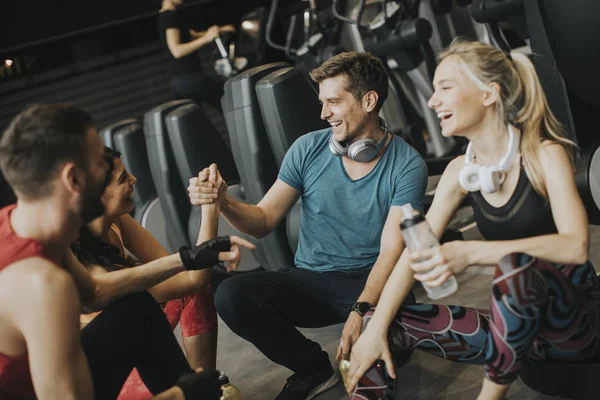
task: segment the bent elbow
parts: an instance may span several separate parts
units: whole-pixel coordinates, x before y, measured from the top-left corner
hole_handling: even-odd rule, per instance
[[[259,224],[247,227],[251,229],[244,230],[240,230],[240,231],[249,235],[258,240],[259,240],[269,235],[276,227],[270,227],[266,220],[262,220]]]
[[[256,231],[249,234],[254,238],[254,239],[259,240],[265,237],[269,234],[269,232],[265,230],[266,231]]]
[[[577,237],[572,240],[571,248],[573,260],[572,262],[575,264],[583,264],[587,262],[589,257],[588,252],[589,242],[587,237],[581,238],[582,237]]]
[[[585,264],[588,260],[588,258],[587,254],[581,254],[574,257],[574,264],[577,265]]]
[[[276,229],[280,221],[276,222],[271,218],[261,209],[263,214],[262,218],[261,223],[257,225],[253,233],[249,233],[256,239],[261,239],[267,236]]]
[[[180,52],[180,48],[176,46],[168,46],[169,50],[169,51],[174,58],[177,59],[181,58],[183,56],[181,50]]]
[[[101,284],[97,283],[96,284],[93,298],[88,299],[83,305],[89,310],[93,312],[101,311],[103,309],[110,303],[110,300],[103,289]]]

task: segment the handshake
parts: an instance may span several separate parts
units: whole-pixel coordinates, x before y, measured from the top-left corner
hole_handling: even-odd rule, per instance
[[[240,249],[243,247],[252,250],[256,247],[249,242],[237,236],[226,236],[210,240],[192,249],[186,247],[182,247],[179,252],[185,268],[189,270],[195,270],[209,268],[221,261],[229,261],[227,268],[228,272],[236,269],[240,261]],[[192,205],[200,206],[205,205],[215,205],[220,208],[227,191],[227,185],[217,168],[217,165],[213,163],[199,173],[197,177],[191,178],[188,189],[190,201]]]
[[[251,243],[237,236],[221,236],[205,242],[193,248],[185,246],[181,247],[179,252],[183,265],[186,270],[199,270],[209,268],[220,262],[228,261],[230,263],[227,269],[228,271],[235,270],[239,264],[240,260],[240,247],[245,247],[252,250],[256,247]]]
[[[191,204],[197,206],[212,204],[221,205],[227,191],[227,185],[217,168],[217,165],[213,163],[209,167],[202,170],[197,177],[193,177],[189,181],[188,191]]]

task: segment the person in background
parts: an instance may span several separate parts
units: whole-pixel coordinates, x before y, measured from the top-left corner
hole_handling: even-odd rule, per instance
[[[224,92],[223,85],[213,79],[204,72],[196,51],[212,43],[221,33],[230,32],[235,32],[235,28],[231,25],[220,26],[212,25],[205,31],[200,32],[190,29],[179,9],[185,0],[162,0],[162,6],[158,16],[158,26],[161,43],[171,58],[171,86],[173,94],[176,99],[188,98],[192,99],[199,105],[207,103],[222,113],[221,98]]]

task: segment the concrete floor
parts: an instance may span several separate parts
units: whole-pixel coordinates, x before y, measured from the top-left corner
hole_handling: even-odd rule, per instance
[[[430,400],[439,399],[452,400],[475,399],[480,389],[483,373],[481,366],[473,366],[449,362],[417,351],[408,365],[399,370],[399,388],[396,400]],[[282,388],[291,372],[267,359],[249,343],[233,334],[224,323],[220,320],[219,331],[218,368],[226,372],[234,384],[241,390],[244,400],[272,400]],[[486,307],[491,281],[490,268],[475,268],[459,277],[459,289],[456,294],[445,299],[444,303],[480,307]],[[302,330],[308,337],[320,343],[329,354],[333,364],[337,367],[334,358],[343,324],[326,328]],[[507,398],[511,400],[543,400],[554,398],[537,393],[525,386],[523,382],[519,380],[512,385]],[[590,259],[595,265],[600,266],[600,240],[600,227],[591,227]],[[317,397],[316,400],[340,400],[346,397],[341,381],[337,386]],[[420,287],[417,292],[417,296],[420,301],[427,301],[424,293]]]

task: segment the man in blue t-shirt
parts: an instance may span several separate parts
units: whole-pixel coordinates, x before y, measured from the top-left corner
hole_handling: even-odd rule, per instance
[[[230,278],[221,283],[215,298],[217,309],[221,317],[233,331],[253,344],[271,360],[294,371],[277,400],[302,400],[311,398],[336,384],[337,378],[327,356],[318,344],[304,337],[295,327],[322,327],[346,321],[337,358],[348,355],[362,328],[362,315],[376,304],[386,281],[403,250],[400,228],[401,204],[409,203],[421,210],[427,182],[427,171],[424,161],[417,152],[400,138],[389,133],[377,115],[388,93],[388,78],[380,59],[365,53],[341,53],[311,72],[312,79],[319,84],[319,98],[322,103],[321,118],[330,122],[331,128],[309,133],[298,139],[287,152],[277,180],[257,206],[242,203],[225,194],[226,187],[214,165],[191,180],[189,189],[191,204],[200,205],[214,201],[221,202],[221,213],[237,230],[259,238],[267,235],[279,224],[300,197],[302,201],[299,240],[294,269],[250,273]]]

